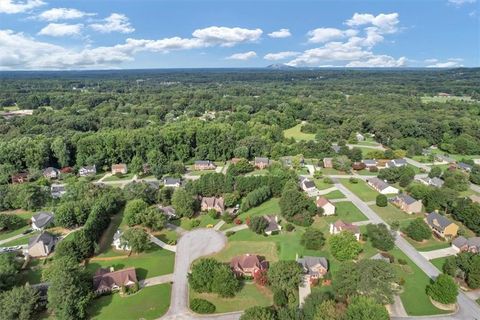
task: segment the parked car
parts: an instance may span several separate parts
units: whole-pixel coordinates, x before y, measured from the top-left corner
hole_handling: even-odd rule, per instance
[[[27,229],[21,233],[25,235],[31,233],[33,230],[34,229]]]

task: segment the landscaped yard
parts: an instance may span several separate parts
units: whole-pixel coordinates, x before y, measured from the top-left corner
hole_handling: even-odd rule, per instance
[[[324,182],[324,179],[326,178],[321,178],[319,179],[314,179],[314,182],[317,188],[317,189],[322,190],[330,188],[334,186],[333,183],[328,183]]]
[[[277,198],[273,198],[261,204],[260,206],[256,207],[250,209],[245,212],[241,213],[238,217],[242,219],[242,220],[246,218],[246,217],[250,217],[259,216],[267,214],[268,215],[275,214],[279,215],[280,213],[279,200],[281,199]]]
[[[376,205],[370,205],[370,208],[378,214],[386,223],[390,224],[394,221],[398,221],[400,222],[412,220],[419,217],[423,217],[423,214],[409,214],[396,207],[390,203],[385,207],[379,207]]]
[[[223,313],[243,310],[253,306],[270,306],[273,302],[273,295],[269,289],[265,287],[258,286],[255,284],[245,284],[235,296],[231,298],[221,298],[216,294],[202,293],[198,293],[190,289],[190,299],[199,298],[207,300],[214,304],[216,307],[216,313]]]
[[[298,141],[299,140],[314,140],[315,138],[315,134],[313,134],[305,133],[301,132],[302,123],[297,125],[291,128],[284,130],[284,134],[285,138],[293,138]]]
[[[6,212],[2,212],[0,213],[12,214],[16,215],[20,217],[25,221],[25,225],[18,229],[10,231],[4,231],[0,232],[0,240],[4,240],[20,234],[31,227],[28,225],[28,221],[29,221],[33,214],[32,212],[18,211],[8,211]]]
[[[162,284],[141,289],[138,293],[128,296],[122,297],[119,293],[103,296],[95,299],[89,309],[89,314],[91,319],[106,320],[114,319],[118,320],[143,319],[155,319],[161,317],[168,309],[170,302],[171,288],[171,284]]]
[[[28,244],[30,238],[31,238],[38,234],[38,232],[33,232],[16,239],[9,242],[5,243],[0,246],[5,247],[15,246],[24,245]]]
[[[405,255],[405,254],[395,247],[390,253],[394,255],[397,262],[399,257],[407,261],[407,265],[403,266],[396,264],[398,275],[405,280],[404,287],[404,291],[399,295],[408,314],[413,316],[430,315],[446,313],[446,312],[439,309],[432,305],[428,296],[426,295],[425,290],[426,286],[430,283],[430,278]]]
[[[346,175],[347,173],[342,171],[338,171],[338,170],[331,168],[322,168],[320,171],[322,175]]]
[[[192,221],[195,220],[201,221],[198,227],[205,227],[208,225],[213,225],[213,226],[221,220],[219,218],[215,219],[213,219],[210,215],[206,214],[201,214],[196,217],[191,219],[187,218],[181,218],[180,220],[175,221],[171,222],[178,225],[178,221],[180,222],[180,227],[186,230],[191,230],[192,228]]]
[[[443,267],[448,257],[441,257],[443,258],[439,258],[431,260],[429,261],[438,269],[442,272],[443,271]]]
[[[115,175],[112,175],[104,179],[103,181],[119,181],[128,180],[132,179],[135,174],[133,173],[126,173],[128,174],[124,174],[119,177]]]
[[[430,251],[450,247],[450,243],[447,241],[442,241],[433,236],[429,239],[422,242],[418,242],[412,239],[405,235],[405,239],[411,244],[419,251]]]
[[[105,268],[113,266],[115,270],[118,270],[130,267],[135,267],[137,272],[137,277],[140,279],[144,279],[161,275],[169,274],[173,272],[173,269],[175,257],[174,253],[160,248],[156,245],[152,244],[150,249],[147,252],[139,254],[132,254],[129,258],[127,250],[124,255],[118,256],[100,256],[92,258],[87,265],[87,269],[92,275],[101,267]]]
[[[35,284],[41,283],[43,266],[45,260],[43,259],[33,259],[29,261],[29,262],[26,269],[21,271],[21,275],[23,283],[27,283],[27,281],[30,285]]]
[[[230,241],[222,251],[211,256],[220,261],[228,263],[234,257],[239,255],[248,254],[256,254],[265,257],[266,260],[272,262],[278,260],[278,256],[277,249],[275,242],[263,241],[255,242],[257,241]]]
[[[374,201],[379,193],[373,189],[369,186],[367,184],[364,180],[357,179],[357,183],[352,183],[347,179],[339,179],[340,182],[347,188],[359,197],[361,200],[366,201]]]
[[[341,199],[345,198],[345,196],[342,192],[338,190],[335,190],[327,194],[326,194],[322,196],[328,199]]]

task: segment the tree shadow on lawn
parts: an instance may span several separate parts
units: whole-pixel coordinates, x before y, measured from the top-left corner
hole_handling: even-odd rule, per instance
[[[92,302],[88,310],[89,318],[94,318],[92,317],[100,316],[102,312],[102,309],[108,306],[112,303],[114,293],[110,293],[110,294],[103,295],[95,298]]]

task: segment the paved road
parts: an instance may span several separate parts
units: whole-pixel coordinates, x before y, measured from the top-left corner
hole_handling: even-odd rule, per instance
[[[407,163],[419,168],[425,170],[425,172],[429,172],[431,171],[431,167],[425,164],[419,162],[410,158],[405,157],[404,159],[408,162]]]
[[[194,230],[183,235],[180,239],[177,245],[177,250],[176,254],[170,307],[166,315],[161,318],[171,320],[195,319],[202,318],[197,315],[193,315],[189,310],[188,305],[188,281],[187,276],[192,262],[199,258],[222,250],[227,241],[225,235],[212,229],[202,229]],[[208,315],[207,319],[238,319],[241,313],[233,313],[235,314],[222,315],[217,317]]]
[[[401,250],[419,267],[431,278],[436,278],[440,273],[440,271],[416,250],[413,246],[400,236],[397,236],[396,243],[397,247]],[[443,319],[473,319],[480,319],[480,306],[476,302],[469,299],[465,293],[460,292],[457,298],[458,305],[460,306],[460,310],[454,315],[446,317],[445,316],[437,317],[429,317],[424,319],[434,319],[438,320]],[[386,223],[367,205],[341,184],[335,181],[335,186],[360,209],[365,216],[374,223]],[[408,318],[397,318],[400,319],[419,319],[414,317],[410,317]]]
[[[152,235],[150,235],[150,240],[155,244],[164,249],[172,252],[176,252],[176,246],[172,245],[168,245],[168,244],[164,242]]]
[[[142,287],[147,287],[162,284],[172,282],[173,278],[173,274],[169,274],[165,275],[154,277],[149,278],[139,281],[139,286]]]
[[[225,230],[223,230],[223,234],[224,233],[231,231],[235,232],[240,231],[246,229],[248,229],[248,225],[244,224],[236,226],[235,226]]]

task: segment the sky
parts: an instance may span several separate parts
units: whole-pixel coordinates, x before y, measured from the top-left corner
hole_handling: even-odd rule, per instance
[[[275,64],[285,64],[296,67],[422,67],[443,68],[480,66],[480,0],[385,0],[325,1],[225,0],[221,1],[145,0],[0,0],[0,70],[60,70],[93,69],[259,67]]]

